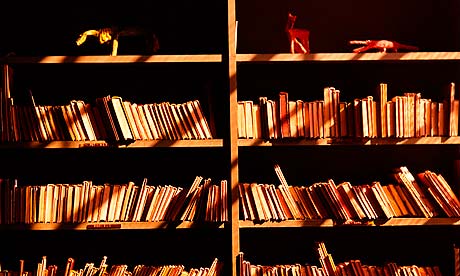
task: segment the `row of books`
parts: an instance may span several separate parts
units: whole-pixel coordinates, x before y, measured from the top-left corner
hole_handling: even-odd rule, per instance
[[[439,276],[443,275],[439,266],[403,265],[399,265],[395,262],[388,262],[383,265],[375,265],[365,264],[359,259],[353,259],[335,264],[331,254],[327,252],[324,242],[316,242],[317,248],[317,252],[319,263],[315,264],[306,262],[305,264],[296,263],[290,264],[282,264],[266,265],[254,264],[244,258],[244,252],[239,252],[239,264],[240,276],[277,276],[281,275],[294,276]]]
[[[95,103],[88,103],[82,100],[72,100],[69,104],[61,105],[36,105],[33,101],[32,105],[11,105],[10,109],[11,127],[11,134],[8,141],[18,142],[27,141],[106,141],[111,144],[128,144],[137,140],[170,140],[193,139],[212,139],[213,135],[207,119],[198,100],[192,100],[182,103],[172,103],[168,102],[136,104],[117,96],[109,96],[96,98]]]
[[[353,185],[349,182],[345,181],[336,185],[332,178],[325,182],[320,182],[307,186],[296,186],[288,185],[278,164],[274,166],[281,183],[277,185],[273,184],[243,183],[239,184],[240,219],[258,222],[271,221],[320,219],[332,219],[337,223],[367,222],[381,219],[386,220],[396,217],[420,217],[424,218],[441,217],[460,217],[460,201],[444,178],[440,175],[428,170],[417,174],[418,181],[405,166],[394,169],[392,175],[395,182],[383,185],[379,181],[375,181],[370,184]]]
[[[377,90],[376,96],[368,96],[350,101],[341,101],[340,96],[340,90],[333,87],[325,87],[322,99],[307,101],[301,99],[291,100],[286,91],[279,92],[277,99],[269,99],[265,96],[259,97],[259,101],[245,100],[238,101],[238,138],[252,139],[313,138],[339,138],[343,137],[362,138],[385,138],[389,137],[402,138],[442,136],[458,136],[459,112],[459,102],[455,94],[455,83],[450,83],[445,100],[438,102],[428,98],[423,98],[419,92],[408,92],[395,96],[388,100],[386,83],[381,83]]]
[[[25,271],[25,261],[20,259],[19,271],[7,270],[0,271],[5,276],[127,276],[125,275],[137,276],[217,276],[221,275],[222,263],[218,258],[215,258],[209,267],[190,268],[186,269],[184,265],[180,264],[156,265],[135,265],[131,271],[127,264],[119,264],[109,265],[107,262],[107,258],[105,255],[99,265],[92,263],[87,263],[81,268],[75,267],[75,258],[68,258],[65,268],[61,269],[56,265],[52,264],[48,264],[47,256],[43,256],[41,260],[37,265],[35,271]]]
[[[160,221],[175,222],[179,221],[222,222],[228,221],[227,194],[227,180],[222,180],[218,183],[214,183],[211,179],[200,176],[196,176],[190,188],[177,187],[170,185],[149,185],[146,178],[141,185],[136,185],[133,181],[121,184],[94,184],[90,181],[74,184],[19,185],[17,180],[0,179],[0,204],[2,212],[0,217],[2,224],[60,223],[105,222],[153,222]]]

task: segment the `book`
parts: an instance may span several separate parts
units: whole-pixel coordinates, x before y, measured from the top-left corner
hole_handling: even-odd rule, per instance
[[[108,222],[112,222],[115,221],[115,214],[116,204],[118,203],[118,199],[121,186],[119,185],[121,184],[112,184],[111,190],[112,189],[110,197],[110,202],[108,208],[107,216],[107,220]]]
[[[138,108],[137,103],[132,103],[128,106],[131,108],[131,112],[136,126],[139,134],[139,139],[142,140],[147,140],[151,139],[151,134],[149,129],[146,129],[146,125],[144,123],[141,119]]]
[[[244,121],[245,129],[246,133],[245,138],[250,138],[248,139],[254,138],[254,128],[253,121],[254,123],[253,112],[253,101],[247,100],[243,102],[244,116]]]
[[[188,110],[187,103],[181,103],[180,106],[180,114],[182,114],[183,120],[187,128],[191,134],[191,136],[190,134],[191,139],[200,139],[200,134],[198,131],[194,121],[192,117],[192,115],[190,115]]]
[[[383,138],[389,137],[388,136],[388,132],[387,128],[388,128],[387,106],[386,106],[388,102],[388,84],[386,83],[380,83],[377,90],[377,96],[378,94],[377,101],[379,106],[378,109],[379,117],[378,115],[379,132],[379,136]]]
[[[129,123],[132,133],[134,141],[135,140],[140,140],[142,139],[141,135],[141,131],[139,129],[139,123],[137,122],[136,121],[134,113],[133,114],[132,104],[130,101],[124,100],[122,101],[123,107],[123,109],[126,115],[127,121]]]
[[[66,126],[66,133],[68,134],[69,140],[73,141],[77,141],[78,138],[74,131],[74,126],[73,128],[72,123],[67,113],[67,109],[66,105],[61,105],[60,107],[59,105],[60,113]]]
[[[426,217],[432,217],[437,215],[435,212],[430,200],[427,197],[426,193],[420,186],[417,182],[415,178],[405,165],[396,169],[395,170],[394,176],[397,181],[404,186],[420,211]]]
[[[247,137],[246,126],[246,118],[245,105],[244,101],[238,101],[237,103],[238,109],[237,107],[238,129],[238,138],[249,138]]]
[[[128,142],[132,142],[134,139],[132,127],[129,121],[124,107],[123,100],[120,96],[112,96],[110,100],[111,106],[109,104],[109,110],[113,112],[112,115],[117,132],[119,135],[119,141],[124,143]]]
[[[162,139],[173,140],[174,140],[174,135],[172,129],[170,128],[166,114],[163,112],[162,103],[151,103],[153,104],[149,104],[150,112],[152,113],[152,117],[155,123],[160,131]]]
[[[292,138],[297,138],[299,135],[298,127],[299,129],[299,127],[298,123],[296,101],[289,100],[288,103],[289,120],[290,136]]]
[[[162,103],[154,103],[148,104],[149,109],[151,113],[151,115],[155,125],[156,125],[159,132],[160,139],[174,140],[176,139],[174,131],[171,125],[167,114],[164,109],[164,102],[160,102]]]
[[[158,206],[160,199],[160,197],[162,197],[164,193],[164,187],[160,186],[155,187],[151,185],[150,190],[150,194],[151,198],[149,203],[147,204],[146,205],[147,212],[145,216],[145,221],[153,221],[156,216],[156,214],[158,210]],[[162,191],[162,193],[159,192]]]
[[[450,82],[445,88],[443,105],[444,103],[444,115],[445,113],[444,120],[444,134],[448,136],[458,136],[458,115],[459,117],[458,108],[458,100],[456,95],[456,91],[455,82]]]
[[[304,133],[304,137],[307,138],[311,138],[311,127],[312,129],[310,118],[310,106],[309,102],[305,101],[304,100],[302,105],[303,107],[303,119]]]
[[[332,92],[332,96],[331,123],[331,136],[334,137],[340,137],[341,128],[340,119],[340,90],[335,88],[331,87]]]
[[[110,205],[111,198],[112,186],[110,183],[104,183],[102,192],[101,203],[99,211],[99,216],[98,221],[106,222],[108,221],[108,217]]]
[[[113,109],[113,105],[111,103],[111,95],[96,98],[95,103],[95,107],[98,108],[100,114],[104,125],[104,127],[107,133],[107,139],[109,143],[118,142],[121,134],[117,128],[114,116],[112,109]]]
[[[433,201],[437,203],[438,207],[449,217],[456,217],[460,216],[460,205],[459,200],[455,194],[442,176],[428,170],[417,174],[418,178],[424,186],[428,191]]]
[[[140,221],[149,221],[149,212],[150,211],[149,209],[152,203],[155,199],[156,198],[154,198],[157,192],[157,191],[156,187],[149,185],[147,187],[146,193],[146,197],[144,207],[141,213]]]
[[[252,116],[253,122],[252,120],[253,130],[253,135],[254,139],[263,139],[262,123],[261,114],[261,109],[258,103],[253,103],[252,110]]]
[[[350,182],[345,181],[337,185],[337,190],[340,194],[344,202],[344,203],[350,212],[351,218],[352,219],[357,220],[361,220],[367,217],[361,206],[352,189],[353,189]]]
[[[324,133],[325,137],[332,137],[330,136],[334,134],[331,132],[331,128],[332,130],[334,124],[333,111],[333,106],[332,91],[335,89],[332,87],[325,87],[323,90],[324,113]]]
[[[54,140],[64,140],[63,137],[61,130],[55,118],[55,116],[53,106],[47,105],[42,107],[43,113],[47,120],[49,124],[49,130],[51,135],[51,139]]]
[[[267,139],[275,139],[279,138],[279,137],[278,133],[280,129],[279,118],[275,101],[268,99],[267,102],[266,109],[267,109],[268,137]]]
[[[178,131],[180,140],[181,139],[190,139],[190,132],[187,128],[185,124],[185,120],[182,117],[180,112],[179,111],[178,106],[180,105],[173,103],[169,104],[168,103],[168,108],[171,115],[174,123]]]
[[[248,197],[246,197],[244,188],[243,183],[239,183],[238,185],[238,189],[239,193],[238,192],[239,198],[239,208],[240,214],[239,216],[241,220],[250,220],[250,214],[249,216],[250,209],[249,211],[250,206],[248,201],[245,199]]]
[[[268,209],[264,199],[259,192],[259,185],[256,183],[249,183],[249,194],[251,198],[251,202],[253,203],[253,208],[255,211],[255,221],[260,222],[268,221],[270,218]]]
[[[157,125],[155,124],[151,113],[149,104],[144,104],[140,105],[137,105],[139,116],[147,133],[149,139],[151,140],[155,140],[160,139],[160,130],[159,130]]]
[[[381,186],[383,191],[389,202],[395,214],[395,217],[399,217],[404,216],[403,212],[402,212],[400,207],[390,190],[388,185],[384,185],[386,186]]]
[[[196,112],[205,135],[203,136],[207,139],[211,139],[213,138],[213,134],[211,133],[211,129],[208,122],[203,109],[199,100],[193,100],[192,102],[194,106],[195,112]]]
[[[74,112],[87,140],[92,141],[96,141],[97,139],[89,113],[83,100],[72,100],[70,103],[74,110]]]
[[[166,123],[169,129],[173,140],[177,140],[182,139],[182,135],[179,128],[175,122],[175,119],[173,118],[173,114],[170,107],[170,103],[168,102],[161,102],[160,104],[160,108],[164,115],[166,119]]]
[[[131,220],[132,221],[137,222],[141,221],[142,214],[145,207],[147,197],[148,183],[147,185],[148,179],[144,178],[142,183],[139,189],[139,193],[138,197],[133,206],[133,216]]]
[[[206,139],[207,135],[206,136],[206,131],[204,127],[203,118],[198,116],[197,109],[195,103],[195,101],[186,101],[188,102],[184,103],[187,116],[190,118],[191,124],[195,129],[197,134],[197,139]]]
[[[127,219],[127,212],[129,203],[131,199],[133,188],[135,184],[131,181],[127,182],[129,183],[123,184],[122,185],[122,190],[125,190],[120,209],[120,215],[116,214],[116,219],[120,221],[126,221]]]
[[[289,103],[288,92],[284,91],[280,91],[278,97],[278,112],[280,120],[281,138],[286,138],[291,137],[290,128],[290,122]]]
[[[80,136],[81,141],[90,141],[90,137],[88,131],[90,131],[86,129],[86,124],[85,126],[86,121],[87,120],[83,121],[82,114],[80,114],[80,110],[79,105],[81,105],[81,101],[78,105],[76,100],[72,100],[69,105],[70,109],[69,110],[69,117],[73,120],[73,124],[75,125],[78,132]],[[85,117],[87,119],[86,114]]]

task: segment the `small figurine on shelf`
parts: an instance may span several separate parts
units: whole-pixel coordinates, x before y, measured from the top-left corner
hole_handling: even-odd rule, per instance
[[[142,37],[145,41],[148,48],[147,51],[151,54],[157,52],[159,48],[159,43],[157,38],[155,34],[144,30],[140,28],[130,27],[132,28],[123,28],[111,27],[109,28],[105,28],[88,30],[80,34],[76,42],[77,46],[81,45],[86,41],[88,36],[93,36],[98,38],[100,44],[106,44],[111,45],[111,56],[116,56],[118,53],[118,49],[119,39],[122,37]]]
[[[288,19],[286,25],[285,30],[288,36],[290,44],[290,50],[292,54],[297,53],[302,53],[306,54],[310,53],[309,43],[309,39],[310,31],[306,29],[294,28],[294,26],[297,16],[290,13],[288,13]]]
[[[357,53],[361,53],[372,49],[375,49],[382,53],[385,53],[389,51],[398,52],[400,49],[412,51],[417,51],[418,47],[402,44],[395,41],[385,40],[352,40],[348,42],[351,44],[357,44],[364,45],[366,46],[359,47],[354,49],[353,52]]]

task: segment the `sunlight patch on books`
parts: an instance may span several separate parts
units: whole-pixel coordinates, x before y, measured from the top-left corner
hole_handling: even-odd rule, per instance
[[[148,179],[144,178],[142,184],[131,181],[127,183],[94,183],[88,179],[80,183],[56,183],[29,185],[21,185],[17,179],[10,179],[0,178],[0,224],[30,229],[77,229],[164,228],[168,227],[177,228],[189,228],[199,226],[217,228],[221,227],[223,223],[228,221],[228,198],[227,194],[228,186],[227,181],[223,179],[219,181],[196,175],[192,184],[185,187],[168,184],[164,185],[153,185],[148,183]]]

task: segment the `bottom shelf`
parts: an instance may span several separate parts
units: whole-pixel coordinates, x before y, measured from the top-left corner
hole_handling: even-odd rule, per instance
[[[19,260],[18,269],[17,271],[8,270],[6,275],[13,275],[30,276],[34,275],[39,276],[110,276],[122,276],[126,275],[139,276],[143,275],[160,276],[217,276],[221,275],[221,271],[223,263],[216,258],[212,262],[210,266],[204,266],[188,268],[181,264],[152,265],[140,264],[130,267],[126,264],[111,264],[107,256],[104,256],[100,262],[93,262],[87,263],[83,266],[76,266],[76,260],[72,258],[68,258],[67,263],[62,267],[48,262],[47,257],[43,256],[40,262],[36,265],[34,270],[27,270],[26,265],[24,260]]]
[[[239,272],[241,276],[270,275],[288,275],[311,276],[330,276],[334,275],[355,276],[375,275],[390,276],[398,276],[402,275],[409,276],[432,275],[434,276],[451,275],[442,272],[440,266],[436,265],[424,265],[418,264],[402,265],[395,262],[387,262],[382,265],[365,263],[360,259],[351,259],[339,262],[334,261],[333,256],[327,250],[324,242],[316,242],[317,262],[305,263],[275,264],[268,265],[254,264],[244,258],[245,254],[241,251],[238,256]],[[459,247],[455,247],[455,260],[458,262],[460,255]],[[454,263],[456,268],[460,263],[456,263]]]
[[[345,265],[354,260],[360,260],[363,265],[384,267],[385,265],[394,264],[398,266],[438,267],[443,275],[454,275],[454,264],[458,254],[458,247],[460,243],[458,226],[437,224],[403,225],[395,223],[387,226],[372,226],[358,225],[354,226],[320,227],[297,226],[293,227],[273,227],[269,229],[262,227],[245,227],[240,229],[240,250],[244,255],[244,259],[248,260],[253,264],[265,266],[288,265],[312,265],[321,266],[318,254],[318,242],[324,242],[336,265]]]

